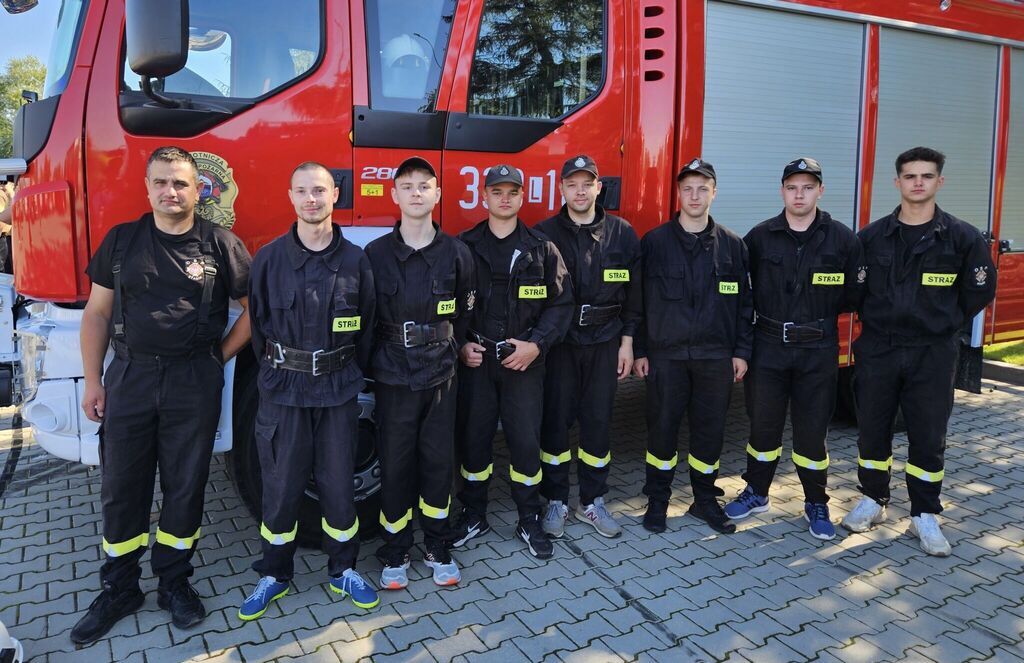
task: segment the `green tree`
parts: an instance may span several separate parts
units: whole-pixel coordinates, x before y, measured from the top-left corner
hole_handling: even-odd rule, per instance
[[[13,125],[15,116],[22,102],[21,94],[23,90],[31,90],[42,94],[46,71],[45,66],[38,58],[32,56],[9,59],[2,74],[0,74],[0,158],[11,157],[13,146]]]

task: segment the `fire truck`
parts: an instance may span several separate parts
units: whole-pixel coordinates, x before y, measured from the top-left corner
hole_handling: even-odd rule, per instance
[[[603,176],[602,205],[630,220],[641,233],[666,220],[674,208],[674,172],[698,155],[714,163],[720,176],[714,218],[741,234],[780,209],[779,174],[784,163],[808,155],[823,163],[826,191],[821,206],[856,230],[895,207],[894,158],[919,143],[948,154],[940,205],[987,233],[1000,269],[997,300],[972,323],[966,356],[980,361],[981,345],[1024,337],[1024,254],[1013,249],[1024,237],[1024,4],[1019,0],[539,0],[315,0],[223,2],[208,0],[62,0],[43,92],[16,116],[15,158],[0,161],[0,175],[19,178],[13,213],[17,307],[12,307],[13,289],[0,294],[15,339],[0,347],[1,370],[39,445],[62,459],[98,463],[98,430],[79,410],[83,386],[78,341],[82,307],[91,287],[83,269],[110,228],[147,210],[143,184],[146,156],[159,145],[177,144],[191,151],[201,167],[202,194],[197,213],[235,231],[252,252],[287,229],[294,218],[285,193],[290,172],[299,161],[316,160],[329,166],[342,192],[333,215],[347,237],[362,245],[389,230],[396,216],[389,189],[396,164],[419,153],[437,166],[443,194],[438,216],[448,233],[460,232],[486,215],[479,189],[489,165],[510,162],[523,172],[525,187],[523,218],[532,223],[559,210],[558,167],[566,157],[585,151],[596,159]],[[232,452],[228,466],[246,503],[259,512],[259,467],[252,438],[256,399],[254,358],[249,352],[228,363],[216,450]],[[356,484],[364,503],[380,488],[373,446],[372,399],[366,397]],[[843,318],[839,362],[848,370],[856,320]],[[8,12],[30,10],[37,0],[0,0]]]

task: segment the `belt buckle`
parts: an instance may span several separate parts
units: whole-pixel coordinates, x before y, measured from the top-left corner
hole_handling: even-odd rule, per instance
[[[312,376],[319,376],[323,374],[319,370],[319,365],[318,363],[321,355],[325,353],[323,349],[319,349],[312,352]]]
[[[591,310],[591,305],[587,304],[583,304],[580,308],[580,313],[578,321],[579,326],[589,326],[584,321],[584,317]]]
[[[279,342],[272,342],[273,349],[273,353],[270,358],[272,362],[273,367],[277,368],[285,362],[285,358],[283,348]]]
[[[500,362],[502,361],[501,354],[502,348],[508,346],[513,345],[507,341],[502,340],[495,342],[495,356],[496,360]]]
[[[789,332],[792,327],[797,325],[793,322],[784,322],[782,326],[782,339],[783,343],[789,343]]]
[[[403,345],[406,349],[413,347],[413,345],[409,337],[409,333],[415,325],[415,322],[410,320],[403,323]]]

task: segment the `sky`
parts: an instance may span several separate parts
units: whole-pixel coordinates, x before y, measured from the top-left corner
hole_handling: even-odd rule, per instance
[[[38,5],[30,11],[12,16],[0,9],[0,69],[4,68],[9,58],[35,55],[45,64],[47,60],[52,36],[55,28],[61,0],[39,0]]]

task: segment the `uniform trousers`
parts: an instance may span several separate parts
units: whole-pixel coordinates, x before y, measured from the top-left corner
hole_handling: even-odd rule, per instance
[[[903,411],[909,445],[906,475],[912,516],[941,513],[940,495],[944,471],[945,436],[953,402],[953,389],[959,342],[954,338],[916,345],[892,344],[887,340],[862,335],[854,344],[855,361],[854,390],[859,427],[858,450],[858,476],[862,493],[881,504],[888,504],[893,460],[892,445],[897,407]]]
[[[220,414],[223,371],[218,348],[203,348],[183,357],[163,357],[134,353],[119,344],[104,376],[105,412],[100,431],[101,492],[103,520],[103,547],[107,557],[100,571],[101,581],[123,591],[137,586],[141,575],[139,561],[148,546],[156,471],[159,467],[163,500],[150,564],[162,587],[169,587],[193,574],[191,560],[199,539],[205,491],[216,430]]]
[[[733,384],[732,358],[703,360],[677,360],[651,357],[649,361],[649,373],[647,377],[647,406],[648,446],[646,460],[646,481],[643,492],[652,500],[667,503],[671,496],[671,487],[678,458],[678,434],[683,414],[687,413],[689,425],[689,451],[687,459],[691,484],[695,501],[710,501],[725,493],[714,485],[719,472],[719,461],[724,441],[725,422]]]
[[[606,493],[611,458],[609,429],[617,384],[617,364],[619,341],[618,337],[602,343],[590,345],[559,344],[552,349],[546,360],[545,397],[541,433],[541,446],[543,466],[542,495],[549,500],[568,501],[571,456],[569,430],[578,419],[580,426],[580,441],[577,455],[580,504],[588,505]]]
[[[314,479],[319,496],[324,549],[328,556],[328,572],[331,578],[340,577],[344,571],[355,566],[359,546],[358,537],[359,524],[354,502],[354,467],[357,448],[359,408],[356,397],[341,405],[326,407],[300,407],[279,405],[262,398],[256,419],[256,438],[263,480],[261,537],[262,558],[252,566],[261,576],[271,576],[284,583],[294,576],[294,557],[299,511],[310,477]]]

